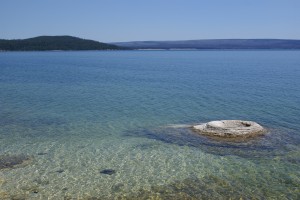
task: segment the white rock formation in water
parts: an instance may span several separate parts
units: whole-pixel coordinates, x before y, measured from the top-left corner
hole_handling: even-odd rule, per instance
[[[265,133],[265,129],[260,125],[257,123],[252,121],[232,120],[223,120],[219,121],[213,121],[206,123],[198,125],[196,125],[192,127],[194,131],[201,134],[210,136],[214,136],[227,138],[244,137],[250,137],[258,135]]]

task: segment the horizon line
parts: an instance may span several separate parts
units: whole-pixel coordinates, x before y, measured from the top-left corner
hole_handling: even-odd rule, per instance
[[[209,40],[300,40],[300,37],[299,39],[293,38],[294,39],[288,38],[290,39],[282,38],[265,38],[267,37],[261,38],[214,38],[196,39],[179,39],[173,40],[175,39],[170,40],[166,39],[167,40],[148,40],[150,39],[144,40],[136,40],[120,41],[116,41],[104,42],[96,39],[92,39],[78,36],[69,35],[65,35],[61,34],[63,35],[40,35],[31,37],[23,38],[18,38],[10,39],[0,38],[0,40],[24,40],[39,37],[47,36],[52,37],[61,36],[65,36],[74,37],[87,40],[92,40],[104,43],[120,43],[139,42],[166,42],[185,41],[190,41]]]

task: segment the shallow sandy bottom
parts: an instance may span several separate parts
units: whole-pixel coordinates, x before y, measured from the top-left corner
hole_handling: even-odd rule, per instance
[[[0,171],[0,199],[118,199],[147,199],[151,197],[160,199],[196,199],[237,198],[241,197],[262,199],[266,197],[270,198],[295,199],[299,196],[300,177],[299,170],[299,152],[295,146],[291,146],[288,155],[284,151],[284,155],[276,154],[265,158],[257,157],[257,154],[252,154],[248,157],[243,154],[227,153],[227,155],[218,154],[218,150],[223,151],[224,147],[216,145],[213,150],[200,148],[204,146],[213,146],[214,143],[193,143],[171,137],[182,134],[186,129],[156,129],[148,131],[141,131],[141,136],[133,132],[134,137],[128,133],[117,135],[92,135],[88,137],[81,133],[82,129],[72,129],[65,131],[73,135],[37,136],[29,135],[24,137],[24,127],[15,127],[15,135],[1,136],[1,154],[23,154],[35,156],[33,162],[29,166],[12,169],[4,169]],[[114,174],[110,175],[99,172],[106,169],[116,170]],[[100,130],[96,124],[90,124],[89,127]],[[30,133],[35,133],[31,129]],[[23,133],[23,137],[19,136]]]

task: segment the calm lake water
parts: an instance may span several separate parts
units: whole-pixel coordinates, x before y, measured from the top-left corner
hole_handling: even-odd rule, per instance
[[[230,199],[300,199],[300,51],[87,51],[85,52],[0,52],[0,199],[151,199]],[[220,119],[240,119],[257,121],[268,129],[268,134],[258,138],[240,142],[219,141],[196,135],[182,125],[190,125]]]

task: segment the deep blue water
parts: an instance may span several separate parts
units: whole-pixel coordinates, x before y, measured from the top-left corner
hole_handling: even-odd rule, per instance
[[[66,193],[54,188],[59,182],[57,178],[49,175],[51,170],[33,175],[32,170],[39,171],[47,165],[50,159],[54,167],[68,167],[64,160],[75,163],[87,162],[80,160],[90,156],[95,159],[96,154],[101,159],[107,158],[108,165],[119,169],[115,185],[111,187],[97,183],[104,191],[103,199],[125,194],[138,198],[140,189],[146,197],[156,194],[158,185],[164,191],[178,183],[185,185],[191,189],[187,191],[179,191],[197,198],[204,198],[208,193],[212,197],[274,198],[281,194],[283,199],[293,199],[299,197],[300,129],[300,51],[88,51],[84,52],[0,52],[0,154],[24,154],[33,155],[37,164],[1,172],[7,183],[0,185],[4,191],[11,195],[25,195],[29,198],[62,198]],[[253,141],[238,144],[216,141],[194,135],[188,130],[165,128],[172,124],[193,124],[220,119],[238,119],[253,120],[268,128],[269,134]],[[26,173],[37,177],[46,176],[50,181],[49,186],[38,186],[40,193],[29,196],[22,187],[32,184],[32,179],[20,186],[20,191],[13,190],[13,185],[27,179]],[[79,196],[84,198],[85,192],[96,197],[100,195],[95,188],[87,183],[96,181],[93,175],[79,184],[81,189],[68,189],[70,197]],[[66,185],[70,183],[69,177],[76,177],[83,168],[89,172],[99,168],[103,162],[97,159],[89,164],[92,168],[84,167],[66,170],[69,174],[65,174]],[[231,187],[230,192],[211,189],[211,182],[223,185],[223,180]],[[118,164],[125,156],[132,165],[128,165],[130,173],[123,168],[124,164]],[[204,174],[213,174],[222,179],[220,182],[210,178],[204,180]],[[192,161],[187,161],[187,156],[195,156],[207,165]],[[233,166],[240,169],[238,178],[230,175]],[[157,154],[158,164],[143,163]],[[241,192],[234,189],[237,185],[251,189]],[[181,155],[183,160],[166,160],[166,158]],[[41,151],[47,151],[47,155],[41,159],[37,154]],[[188,184],[199,184],[196,180],[200,181],[201,188],[192,187]],[[105,154],[98,153],[101,148],[110,150]],[[78,146],[85,146],[84,153],[77,150]],[[134,164],[141,153],[143,159]],[[251,162],[252,166],[243,166],[246,162]],[[274,181],[273,187],[268,185],[268,181]],[[173,174],[170,170],[180,167]],[[168,166],[160,166],[161,161]],[[240,180],[244,175],[248,180]],[[138,174],[143,168],[145,173]],[[161,150],[161,154],[152,151]],[[226,162],[226,168],[220,162]],[[191,174],[197,178],[191,180]],[[177,191],[171,188],[171,194]],[[216,169],[209,170],[209,165]],[[118,191],[110,189],[117,187]],[[271,171],[270,166],[275,166]]]

